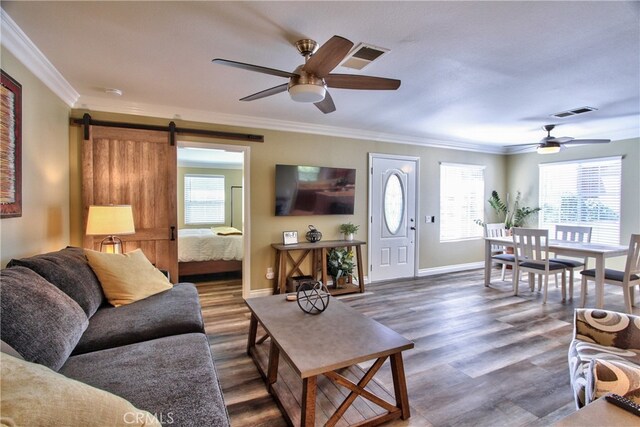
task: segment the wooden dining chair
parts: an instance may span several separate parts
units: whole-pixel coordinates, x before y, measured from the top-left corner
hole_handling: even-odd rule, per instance
[[[543,304],[546,304],[547,299],[549,275],[554,274],[557,272],[562,274],[562,300],[566,300],[566,278],[564,273],[566,269],[566,265],[549,260],[548,230],[544,229],[533,229],[514,227],[512,231],[515,249],[515,256],[516,264],[513,278],[514,288],[514,295],[517,295],[520,272],[525,272],[529,273],[529,281],[532,292],[535,287],[534,280],[534,276],[538,275],[539,289],[542,287],[542,280],[544,276]]]
[[[635,303],[634,289],[636,285],[640,285],[640,234],[632,234],[630,240],[625,267],[624,271],[605,268],[605,274],[604,283],[621,286],[623,290],[624,301],[627,313],[632,313],[632,307]],[[581,307],[584,307],[586,300],[587,282],[590,280],[595,282],[595,269],[588,269],[581,272],[582,277],[581,286]]]
[[[491,245],[491,257],[492,263],[502,264],[501,279],[504,282],[506,269],[508,265],[512,267],[512,272],[515,272],[514,265],[515,267],[515,258],[514,254],[506,253],[504,247],[500,245]],[[509,230],[505,228],[505,223],[489,223],[484,225],[485,231],[485,237],[509,237]]]
[[[587,243],[591,241],[592,227],[586,226],[562,225],[555,225],[555,240],[558,240],[570,242],[583,242]],[[587,258],[577,259],[578,258],[554,257],[551,261],[560,263],[565,265],[567,270],[569,273],[569,284],[568,289],[569,295],[569,299],[573,300],[574,271],[577,269],[584,269],[587,264]],[[556,285],[558,282],[556,274]]]

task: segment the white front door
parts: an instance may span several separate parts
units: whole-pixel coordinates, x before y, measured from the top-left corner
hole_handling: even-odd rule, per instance
[[[417,193],[417,178],[419,163],[419,159],[414,157],[395,156],[379,154],[370,154],[370,173],[369,194],[370,206],[369,267],[369,278],[371,282],[376,281],[415,276],[417,251],[416,243],[417,221],[416,203]]]

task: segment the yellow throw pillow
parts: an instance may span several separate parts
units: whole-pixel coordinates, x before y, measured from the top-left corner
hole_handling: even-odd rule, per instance
[[[0,423],[4,426],[92,426],[99,425],[119,427],[144,426],[161,427],[161,424],[153,414],[137,409],[128,401],[116,395],[66,377],[53,371],[45,366],[21,360],[3,353],[1,357]]]
[[[171,289],[172,285],[164,274],[152,265],[140,248],[124,254],[103,253],[91,250],[85,250],[89,264],[100,281],[102,288],[109,303],[116,307],[132,303],[158,293]]]
[[[216,227],[211,227],[212,230],[215,234],[223,236],[236,235],[242,235],[241,231],[233,227],[225,226],[220,226]]]

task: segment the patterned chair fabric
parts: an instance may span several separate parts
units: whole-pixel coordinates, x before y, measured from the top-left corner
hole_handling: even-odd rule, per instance
[[[635,400],[640,398],[640,391],[638,387],[640,383],[640,316],[595,309],[576,309],[574,316],[574,335],[568,354],[569,366],[576,407],[580,408],[609,391],[624,395]]]

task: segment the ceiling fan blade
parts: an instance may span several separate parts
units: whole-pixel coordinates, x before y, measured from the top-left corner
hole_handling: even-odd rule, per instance
[[[395,90],[399,88],[401,84],[400,80],[379,77],[345,74],[330,74],[324,78],[328,86],[333,88],[350,89],[373,90]]]
[[[298,75],[289,72],[250,64],[234,61],[218,58],[212,60],[213,63],[215,63],[232,67],[261,73],[271,75],[288,78],[297,76]]]
[[[608,143],[612,140],[608,139],[573,139],[570,141],[563,144],[566,145],[580,145]]]
[[[240,99],[240,101],[251,101],[263,98],[283,92],[287,91],[288,83],[282,84],[259,92],[245,97]]]
[[[560,137],[558,138],[552,137],[547,139],[548,142],[551,142],[566,143],[574,140],[574,138],[570,137]]]
[[[321,101],[313,104],[317,107],[317,108],[325,114],[327,114],[335,111],[336,109],[335,105],[328,91],[325,92],[325,98]]]
[[[316,75],[318,77],[322,78],[328,75],[344,58],[349,52],[353,46],[353,42],[339,36],[335,35],[325,43],[311,56],[303,67],[303,71]]]

